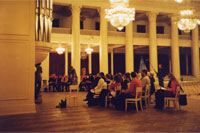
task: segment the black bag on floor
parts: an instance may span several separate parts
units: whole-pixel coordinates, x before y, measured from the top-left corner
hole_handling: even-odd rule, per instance
[[[183,106],[187,105],[187,96],[184,92],[181,86],[180,89],[183,93],[184,94],[180,94],[179,99],[179,103],[182,107]]]

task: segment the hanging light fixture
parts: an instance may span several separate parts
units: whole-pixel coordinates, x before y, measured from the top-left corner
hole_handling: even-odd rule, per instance
[[[199,24],[200,22],[199,18],[194,14],[194,10],[190,9],[184,9],[186,10],[181,10],[179,14],[178,21],[178,27],[181,31],[182,30],[187,33],[196,28],[197,24]]]
[[[59,55],[63,54],[65,50],[65,48],[60,47],[59,46],[56,50]]]
[[[117,27],[118,30],[122,30],[124,26],[128,25],[131,22],[129,21],[134,21],[135,19],[135,9],[133,8],[128,8],[129,4],[129,0],[110,0],[111,5],[111,9],[105,9],[106,14],[105,18],[109,20],[111,24],[115,27]]]
[[[174,0],[178,3],[182,3],[184,1],[182,0]]]
[[[93,51],[93,49],[89,47],[85,49],[85,50],[87,54],[91,54]]]

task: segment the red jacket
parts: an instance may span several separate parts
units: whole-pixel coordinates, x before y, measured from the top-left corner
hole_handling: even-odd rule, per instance
[[[124,93],[128,93],[132,95],[132,96],[136,96],[136,88],[138,87],[142,87],[142,85],[141,81],[136,78],[133,78],[128,89],[124,91]]]

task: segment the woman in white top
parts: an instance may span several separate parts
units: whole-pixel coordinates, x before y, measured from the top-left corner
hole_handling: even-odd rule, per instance
[[[97,86],[93,89],[91,91],[92,93],[99,94],[101,93],[102,89],[107,89],[107,85],[104,75],[104,73],[100,72],[102,73],[100,73],[97,75],[100,79],[98,82]]]

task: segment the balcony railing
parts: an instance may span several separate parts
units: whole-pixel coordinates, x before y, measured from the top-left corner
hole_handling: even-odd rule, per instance
[[[80,34],[83,35],[100,36],[100,31],[98,30],[89,30],[83,29],[85,30],[80,30]],[[70,28],[59,28],[53,27],[52,30],[53,33],[69,34],[71,34],[72,33]],[[108,36],[112,36],[125,37],[125,32],[109,31],[108,32]],[[149,34],[147,33],[138,33],[134,32],[133,35],[133,37],[146,38],[150,37],[149,36]],[[170,39],[171,37],[171,35],[169,34],[157,34],[157,38],[163,38]],[[192,37],[189,35],[179,35],[179,39],[187,40],[191,40]]]
[[[113,31],[108,31],[108,36],[123,36],[121,37],[125,36],[125,32],[121,32]]]
[[[157,34],[157,38],[163,38],[170,39],[171,38],[170,34]]]
[[[134,37],[147,38],[149,37],[149,34],[147,33],[140,33],[134,32],[133,34],[133,38]]]
[[[52,29],[52,33],[56,33],[67,34],[71,34],[71,29],[69,28],[57,28],[53,27]]]
[[[189,35],[179,35],[179,39],[187,40],[191,40],[193,38]]]
[[[83,29],[85,30],[80,30],[80,34],[83,35],[89,35],[100,36],[100,31],[96,30],[89,30]]]

